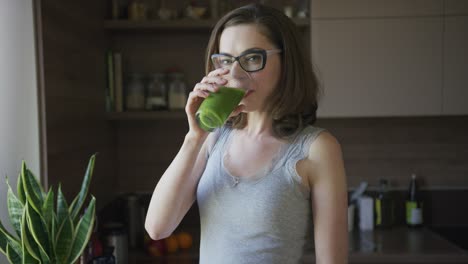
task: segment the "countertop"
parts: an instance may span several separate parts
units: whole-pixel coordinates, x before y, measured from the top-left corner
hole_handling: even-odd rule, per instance
[[[468,263],[468,251],[464,250],[432,231],[426,228],[422,228],[412,229],[404,227],[395,227],[390,229],[369,231],[363,232],[358,231],[349,233],[349,263],[384,263],[386,264],[395,263]],[[198,263],[198,246],[194,246],[191,250],[174,254],[166,257],[151,257],[142,251],[131,251],[129,255],[129,263]],[[315,255],[312,243],[306,247],[307,249],[304,258],[304,263],[315,263]]]

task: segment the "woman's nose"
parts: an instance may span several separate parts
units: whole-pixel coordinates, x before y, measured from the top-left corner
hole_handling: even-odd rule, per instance
[[[246,78],[248,74],[240,65],[238,61],[235,61],[232,65],[230,70],[230,74],[232,78],[237,79],[241,79]]]

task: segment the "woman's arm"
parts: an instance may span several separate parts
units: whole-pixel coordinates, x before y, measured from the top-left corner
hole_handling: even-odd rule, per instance
[[[324,132],[319,135],[315,141],[311,144],[308,161],[310,165],[309,170],[308,178],[311,189],[311,196],[314,226],[314,236],[316,259],[316,263],[339,264],[348,262],[348,242],[347,219],[347,188],[345,172],[341,149],[339,142],[329,132]]]
[[[145,222],[145,228],[152,239],[156,240],[168,237],[173,232],[192,205],[195,200],[196,194],[196,187],[206,164],[206,156],[207,146],[212,139],[211,133],[205,143],[205,138],[195,137],[187,134],[180,150],[157,184],[152,196],[149,206]]]
[[[214,133],[209,134],[198,126],[196,121],[195,114],[205,98],[208,97],[210,92],[215,92],[219,90],[219,86],[227,82],[221,77],[230,71],[226,69],[216,69],[203,78],[201,82],[196,84],[192,92],[190,92],[185,109],[189,125],[189,131],[178,153],[159,181],[153,193],[149,206],[145,222],[145,228],[152,239],[156,240],[164,238],[170,235],[179,224],[182,219],[190,208],[195,200],[196,190],[197,185],[206,164],[206,156],[208,148],[214,144],[215,138]],[[243,107],[238,106],[231,114],[231,116],[239,114]]]

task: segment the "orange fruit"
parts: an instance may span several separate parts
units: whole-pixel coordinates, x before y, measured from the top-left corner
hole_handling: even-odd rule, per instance
[[[188,249],[192,246],[193,242],[193,239],[191,235],[187,232],[181,232],[176,235],[178,242],[179,247],[182,249]]]
[[[165,239],[165,242],[168,254],[169,253],[175,253],[179,249],[178,240],[175,235],[171,235]]]
[[[166,254],[167,250],[166,243],[165,245],[164,240],[152,240],[147,246],[147,250],[150,255],[158,257],[160,256],[164,256]]]

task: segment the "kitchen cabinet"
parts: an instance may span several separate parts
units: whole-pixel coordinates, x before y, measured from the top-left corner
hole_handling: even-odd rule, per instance
[[[366,117],[399,116],[456,115],[467,115],[468,105],[465,101],[468,96],[466,68],[468,61],[468,52],[466,48],[468,43],[468,5],[466,1],[457,0],[407,1],[372,1],[362,0],[349,3],[343,0],[326,1],[314,0],[312,4],[312,49],[313,59],[318,69],[325,95],[319,107],[318,117]]]
[[[345,18],[367,18],[390,17],[413,16],[417,16],[440,15],[442,11],[443,0],[386,0],[381,1],[367,0],[356,0],[352,1],[342,0],[312,0],[312,5],[311,10],[313,19],[323,19],[332,18],[336,19]],[[459,6],[464,4],[458,3]]]
[[[314,63],[318,66],[319,78],[322,82],[324,96],[319,107],[318,117],[346,117],[439,115],[441,111],[441,104],[440,99],[442,79],[442,46],[441,42],[442,26],[442,18],[438,17],[408,18],[352,19],[325,19],[312,21],[312,51]]]
[[[443,45],[444,49],[443,72],[443,89],[442,98],[443,102],[442,111],[443,115],[468,115],[468,39],[468,14],[463,16],[446,16],[444,24],[444,40]]]

